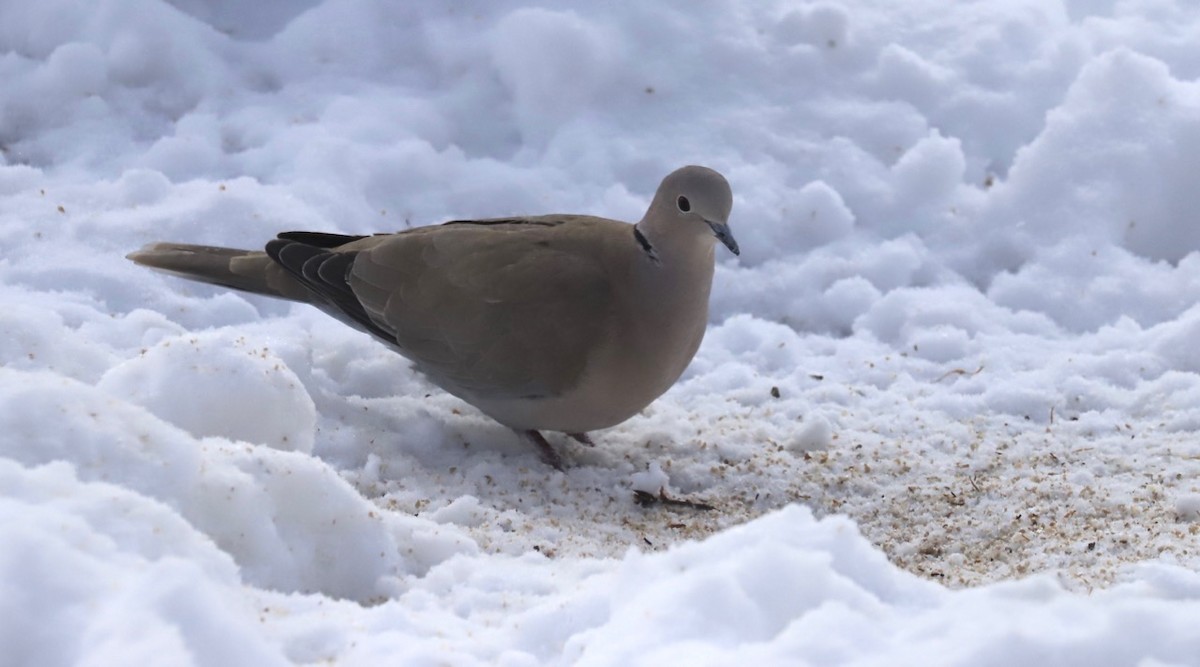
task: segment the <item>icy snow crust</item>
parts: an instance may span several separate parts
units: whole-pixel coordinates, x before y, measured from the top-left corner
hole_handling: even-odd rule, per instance
[[[50,1],[0,3],[0,662],[6,665],[539,664],[1200,665],[1200,186],[1200,5],[1182,0],[1083,0],[555,4],[465,3]],[[721,254],[707,339],[683,380],[642,415],[596,436],[595,450],[559,439],[574,467],[555,473],[514,436],[414,374],[405,359],[315,311],[189,283],[136,268],[122,255],[154,239],[256,248],[282,229],[372,233],[466,217],[571,211],[637,219],[662,175],[689,162],[716,167],[732,181],[740,260]],[[709,503],[715,510],[634,504],[634,490]]]

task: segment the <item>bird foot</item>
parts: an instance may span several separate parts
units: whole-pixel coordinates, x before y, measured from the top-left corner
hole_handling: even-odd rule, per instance
[[[521,436],[536,446],[539,452],[539,458],[545,463],[560,471],[564,471],[565,467],[561,456],[537,430],[525,430],[518,432]]]
[[[588,447],[594,447],[595,443],[586,432],[575,432],[566,434],[574,440]]]

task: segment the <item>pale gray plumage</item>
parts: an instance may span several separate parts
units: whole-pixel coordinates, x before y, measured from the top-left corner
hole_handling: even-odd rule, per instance
[[[662,182],[644,217],[636,225],[585,215],[557,215],[452,222],[395,233],[362,237],[302,232],[283,233],[263,252],[168,243],[153,243],[127,256],[136,263],[194,280],[315,305],[336,318],[378,337],[408,358],[436,384],[537,443],[548,463],[562,465],[538,430],[562,431],[590,444],[585,432],[614,425],[631,417],[668,389],[690,362],[704,335],[717,240],[739,253],[727,223],[733,199],[726,179],[711,169],[689,165],[670,174]]]

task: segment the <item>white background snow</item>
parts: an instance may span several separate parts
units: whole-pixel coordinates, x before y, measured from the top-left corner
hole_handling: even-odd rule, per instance
[[[1188,0],[1100,0],[578,3],[174,0],[9,0],[0,8],[0,662],[7,665],[537,664],[1200,665],[1200,6]],[[145,271],[122,256],[157,239],[255,248],[285,229],[370,233],[473,216],[582,211],[636,221],[663,174],[692,162],[721,170],[731,182],[740,259],[721,252],[707,339],[683,380],[642,415],[601,433],[593,450],[558,439],[573,467],[556,473],[512,434],[417,377],[403,358],[310,308],[230,293]],[[707,502],[713,511],[634,504],[634,487]]]

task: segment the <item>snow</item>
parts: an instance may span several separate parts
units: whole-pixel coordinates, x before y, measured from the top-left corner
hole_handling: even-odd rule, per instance
[[[56,0],[0,4],[0,618],[0,664],[505,664],[1200,665],[1200,225],[1200,58],[1200,6],[1181,0],[946,2],[565,3],[199,2]],[[554,472],[521,440],[415,374],[406,360],[316,311],[147,272],[122,256],[156,239],[254,248],[290,228],[369,234],[464,217],[578,211],[636,220],[663,175],[687,163],[711,165],[731,180],[740,259],[720,253],[707,338],[683,379],[641,415],[594,436],[594,449],[552,435],[572,467]]]

